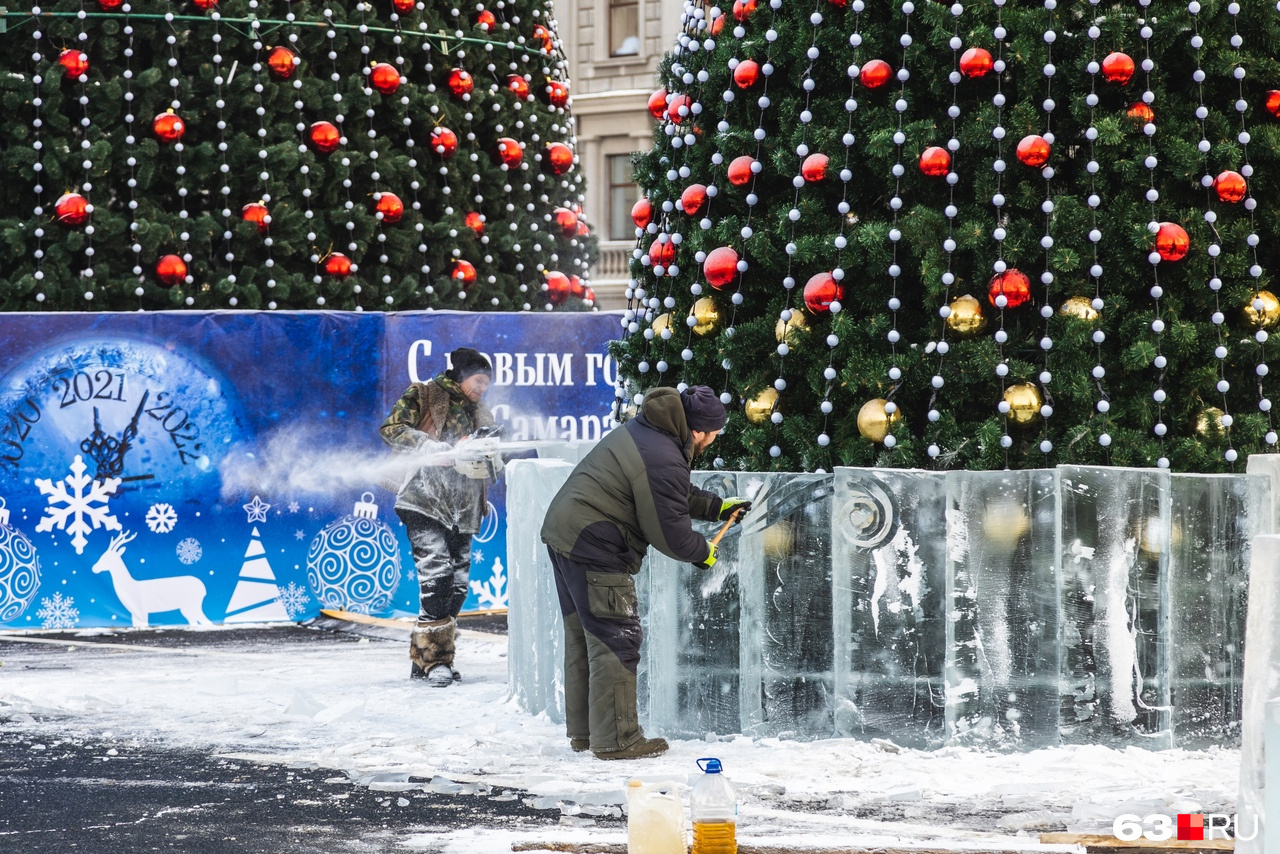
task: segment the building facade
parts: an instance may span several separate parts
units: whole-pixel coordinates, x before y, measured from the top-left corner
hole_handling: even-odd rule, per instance
[[[569,63],[579,160],[588,185],[584,212],[599,240],[600,255],[591,275],[598,306],[605,309],[624,307],[629,263],[636,238],[629,212],[640,194],[632,178],[631,154],[651,147],[654,122],[647,110],[647,100],[656,87],[656,75],[661,57],[676,41],[684,8],[681,0],[556,0],[557,31]]]

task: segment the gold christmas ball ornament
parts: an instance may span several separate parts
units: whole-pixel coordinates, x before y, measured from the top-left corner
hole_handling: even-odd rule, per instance
[[[692,309],[692,315],[696,322],[692,329],[696,335],[705,336],[718,331],[721,321],[721,316],[717,305],[711,297],[702,297],[695,302]]]
[[[1202,438],[1216,438],[1223,435],[1224,429],[1221,422],[1224,412],[1216,407],[1210,406],[1202,410],[1197,417],[1195,425],[1195,433]]]
[[[984,539],[1010,549],[1017,545],[1030,526],[1030,515],[1026,505],[1011,499],[996,499],[988,502],[983,512],[982,522],[984,531]]]
[[[1270,291],[1262,290],[1255,293],[1243,308],[1243,315],[1245,323],[1250,329],[1271,329],[1280,323],[1280,300]]]
[[[1018,425],[1026,425],[1037,421],[1041,416],[1041,409],[1043,402],[1040,390],[1036,385],[1029,383],[1014,384],[1007,388],[1003,397],[1009,408],[1007,415],[1009,422]]]
[[[966,294],[955,299],[949,304],[950,312],[945,321],[948,329],[959,337],[969,337],[979,334],[985,329],[987,321],[982,311],[981,303],[974,296]]]
[[[1091,322],[1099,316],[1099,312],[1094,308],[1091,299],[1083,296],[1075,296],[1068,299],[1060,308],[1060,313],[1087,322]]]
[[[850,226],[855,226],[859,224],[860,218],[856,212],[851,211],[845,214],[845,218],[846,224]]]
[[[779,396],[777,390],[772,387],[766,387],[753,398],[747,401],[744,408],[744,413],[749,422],[757,424],[768,422],[777,403]]]
[[[655,337],[660,337],[664,331],[671,328],[671,317],[670,313],[664,313],[655,317],[651,324],[651,329]]]
[[[860,434],[865,438],[878,443],[883,442],[892,431],[893,426],[901,417],[900,411],[896,409],[892,414],[886,411],[887,401],[881,398],[876,398],[866,402],[860,409],[857,416],[857,426]]]
[[[809,322],[805,313],[797,309],[792,309],[789,321],[783,321],[780,317],[775,326],[775,339],[779,344],[785,341],[790,345],[795,344],[797,335],[809,329]]]

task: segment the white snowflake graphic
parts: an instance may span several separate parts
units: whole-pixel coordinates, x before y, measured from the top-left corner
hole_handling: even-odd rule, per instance
[[[201,544],[195,538],[186,538],[177,545],[176,552],[179,559],[183,564],[190,565],[200,560],[203,554]]]
[[[299,529],[295,531],[295,539],[299,540],[299,541],[303,540],[305,535],[303,529]]]
[[[291,581],[287,586],[281,589],[279,599],[290,618],[295,619],[305,612],[311,599],[306,589]]]
[[[55,592],[51,598],[45,598],[41,600],[42,606],[37,612],[37,616],[41,618],[43,628],[73,628],[79,621],[79,612],[74,607],[74,599],[70,597],[63,598],[60,592]]]
[[[471,551],[471,558],[473,563],[482,563],[484,559],[483,551],[478,549]]]
[[[35,484],[43,494],[48,495],[48,505],[65,504],[64,508],[50,506],[35,529],[39,532],[47,532],[57,528],[73,535],[72,543],[78,554],[82,554],[88,541],[85,535],[100,527],[120,532],[121,524],[108,512],[107,503],[109,497],[121,482],[120,478],[107,478],[99,482],[85,474],[86,468],[80,455],[76,455],[70,467],[72,474],[54,484],[50,479],[36,478]]]
[[[172,531],[177,521],[177,516],[173,507],[166,503],[158,503],[151,506],[146,515],[145,520],[152,533],[167,533]]]
[[[252,502],[242,506],[248,515],[247,522],[250,523],[267,521],[267,511],[270,509],[271,505],[262,501],[259,497],[255,495]]]
[[[295,501],[289,501],[288,508],[291,513],[297,513],[300,508],[299,502]]]
[[[500,558],[494,559],[492,578],[490,582],[471,581],[470,586],[473,593],[478,597],[480,606],[484,608],[508,608],[507,576]]]

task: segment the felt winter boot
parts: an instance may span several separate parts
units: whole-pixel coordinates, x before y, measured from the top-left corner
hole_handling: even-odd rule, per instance
[[[456,620],[452,617],[441,620],[425,621],[420,618],[411,634],[411,678],[425,678],[432,687],[446,687],[461,678],[452,668],[455,651]]]

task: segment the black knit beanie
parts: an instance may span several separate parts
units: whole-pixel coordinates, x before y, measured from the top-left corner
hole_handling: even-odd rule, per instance
[[[712,389],[707,386],[691,386],[681,393],[681,400],[686,416],[686,420],[690,430],[705,432],[714,432],[723,429],[727,419],[726,409]]]
[[[475,349],[464,347],[454,349],[450,355],[451,368],[445,374],[453,381],[460,384],[472,375],[483,373],[492,378],[492,369],[487,359]]]

